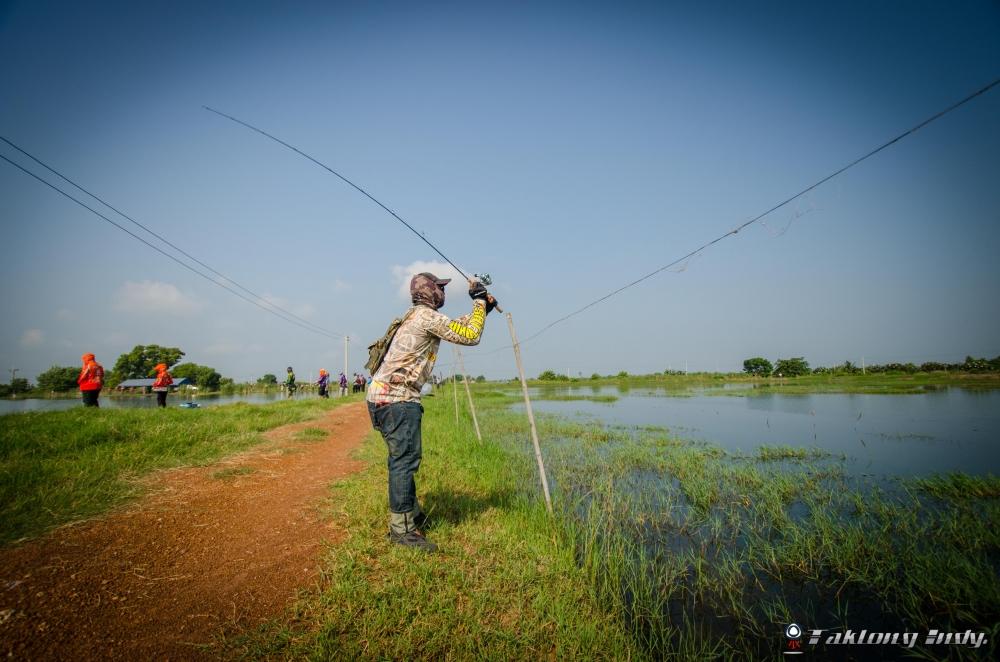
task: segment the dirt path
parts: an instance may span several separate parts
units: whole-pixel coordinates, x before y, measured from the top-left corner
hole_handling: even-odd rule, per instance
[[[309,587],[318,575],[318,558],[324,541],[337,541],[343,533],[323,521],[317,510],[331,480],[358,470],[362,465],[348,456],[371,429],[363,402],[339,407],[319,419],[282,427],[267,434],[271,444],[212,466],[163,472],[150,479],[151,495],[131,507],[101,519],[60,529],[45,538],[0,551],[0,657],[34,660],[136,659],[196,659],[214,656],[206,646],[222,628],[251,628],[280,613],[300,588]],[[308,427],[329,431],[328,438],[304,442],[296,433]]]

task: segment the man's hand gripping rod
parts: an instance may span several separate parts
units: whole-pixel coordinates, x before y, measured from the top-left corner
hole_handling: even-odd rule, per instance
[[[482,274],[473,274],[473,276],[470,280],[470,286],[476,282],[480,283],[484,286],[488,286],[492,284],[492,279],[489,273]],[[498,312],[503,313],[502,309],[499,305],[495,297],[491,294],[487,294],[488,299],[492,300],[493,306]]]

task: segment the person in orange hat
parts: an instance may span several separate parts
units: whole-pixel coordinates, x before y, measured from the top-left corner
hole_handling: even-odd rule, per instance
[[[95,359],[95,355],[91,353],[85,353],[81,358],[83,365],[82,369],[77,381],[81,392],[83,403],[85,407],[99,407],[99,395],[103,386],[104,376],[104,369]]]
[[[166,401],[170,386],[173,382],[172,377],[169,373],[166,364],[161,363],[154,366],[157,374],[153,384],[152,389],[156,394],[158,407],[166,408]]]
[[[319,388],[318,393],[320,397],[329,398],[327,388],[328,388],[329,376],[328,372],[324,369],[319,369],[319,379],[317,383]]]

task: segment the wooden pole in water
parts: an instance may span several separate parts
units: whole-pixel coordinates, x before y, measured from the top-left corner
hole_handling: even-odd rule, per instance
[[[541,453],[537,430],[530,401],[526,379],[522,363],[520,349],[512,319],[511,313],[507,312],[506,315],[512,340],[513,349],[522,387],[523,394],[527,412],[535,455],[548,512],[552,514],[552,504],[545,470]]]
[[[465,372],[464,361],[460,350],[456,347],[459,363],[463,378],[463,382],[466,390],[475,430],[478,440],[482,441],[480,430],[477,419],[475,407],[472,399],[471,392]]]
[[[452,376],[453,388],[454,404],[455,420],[457,425],[459,418],[458,399],[457,390],[457,349],[453,347],[453,372]]]

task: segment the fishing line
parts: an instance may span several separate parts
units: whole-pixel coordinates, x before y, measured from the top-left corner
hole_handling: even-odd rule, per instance
[[[337,339],[345,337],[343,335],[308,327],[265,306],[233,289],[186,263],[124,227],[70,194],[0,153],[0,158],[30,176],[122,231],[185,268],[214,284],[226,290],[244,300],[281,319],[308,331],[331,338]]]
[[[261,296],[191,255],[151,229],[113,206],[109,203],[73,181],[5,137],[0,135],[0,140],[24,155],[114,212],[147,232],[186,257],[216,275],[269,306],[319,331],[336,335],[341,335],[319,326],[283,308]]]
[[[315,158],[286,142],[265,131],[237,118],[207,106],[202,107],[207,110],[230,120],[269,138],[304,157],[337,177],[364,195],[399,221],[431,248],[468,281],[469,278],[457,265],[448,258],[421,233],[414,228],[397,214],[362,188],[341,174]]]
[[[724,239],[737,233],[820,186],[828,181],[884,150],[927,125],[985,93],[1000,83],[1000,79],[997,79],[987,85],[926,119],[915,126],[821,179],[762,213],[672,262],[656,269],[562,317],[552,322],[534,334],[519,342],[523,344],[537,337],[554,326],[571,318],[604,301],[676,265],[695,256]]]

